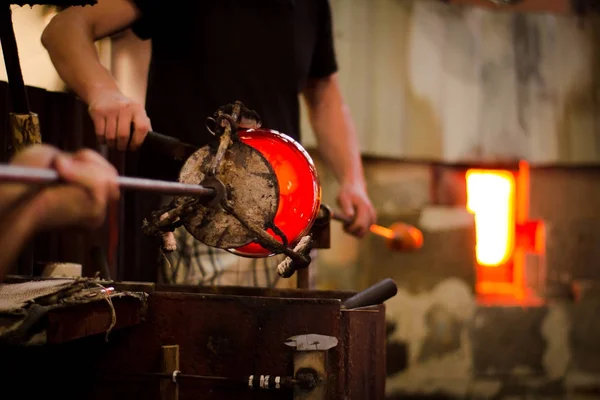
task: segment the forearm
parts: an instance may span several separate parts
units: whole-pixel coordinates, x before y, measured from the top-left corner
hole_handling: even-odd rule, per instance
[[[310,121],[317,140],[320,153],[323,158],[341,184],[360,185],[365,186],[363,169],[356,131],[348,109],[344,103],[335,75],[327,78],[312,82],[305,91],[305,98],[309,114]]]
[[[0,282],[2,282],[13,266],[22,250],[35,234],[38,223],[39,214],[28,201],[27,203],[19,204],[9,210],[5,210],[0,214],[2,223],[0,226],[0,246],[2,246],[2,251],[0,251]]]
[[[43,33],[42,38],[42,43],[47,50],[54,65],[59,75],[68,86],[72,90],[87,104],[99,91],[118,90],[116,82],[110,72],[101,64],[95,44],[95,36],[93,30],[86,25],[82,17],[69,15],[65,16],[59,14],[52,20]]]

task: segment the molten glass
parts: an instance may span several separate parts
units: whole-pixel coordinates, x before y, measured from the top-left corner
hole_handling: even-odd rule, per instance
[[[281,230],[287,239],[288,245],[293,247],[304,236],[308,234],[317,216],[321,202],[321,187],[316,168],[310,156],[298,142],[288,136],[273,130],[261,129],[240,130],[239,135],[242,142],[256,149],[271,163],[279,184],[279,204],[274,220],[275,226]],[[240,256],[257,258],[275,255],[272,251],[266,249],[258,243],[251,243],[242,247],[228,250],[232,253]],[[266,231],[281,243],[281,238],[270,229]]]

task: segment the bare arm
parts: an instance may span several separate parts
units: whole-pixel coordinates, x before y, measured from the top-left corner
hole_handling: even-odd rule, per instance
[[[97,91],[118,90],[115,80],[107,69],[102,66],[94,42],[114,34],[131,26],[139,16],[139,11],[130,0],[100,0],[94,6],[76,7],[71,7],[57,14],[48,25],[42,35],[42,43],[49,53],[51,59],[60,76],[71,89],[88,104],[96,95]]]
[[[347,229],[359,236],[364,235],[369,226],[375,220],[375,214],[367,195],[362,162],[355,128],[348,109],[343,100],[338,83],[337,73],[327,77],[311,81],[304,91],[304,95],[308,109],[310,121],[317,139],[320,152],[325,161],[332,170],[341,186],[340,195],[338,199],[343,212],[350,216],[355,216],[355,222]]]
[[[42,34],[42,41],[58,73],[65,82],[88,106],[88,110],[93,121],[98,141],[126,151],[128,144],[133,151],[140,146],[151,127],[150,121],[142,104],[124,96],[119,89],[115,79],[107,69],[102,66],[94,42],[130,27],[141,15],[140,10],[134,5],[133,0],[100,0],[94,6],[78,7],[71,7],[55,16]],[[133,136],[131,130],[133,124],[134,129]]]
[[[339,183],[365,186],[363,171],[355,129],[348,110],[341,95],[336,74],[332,76],[317,80],[313,80],[304,91],[304,95],[309,113],[309,118],[318,142],[320,153],[334,173]]]

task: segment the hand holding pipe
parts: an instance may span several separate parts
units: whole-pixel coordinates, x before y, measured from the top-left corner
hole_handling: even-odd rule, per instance
[[[205,187],[198,185],[148,179],[137,178],[118,176],[117,181],[120,188],[133,190],[153,192],[170,195],[180,195],[198,197],[205,197],[209,199],[215,196],[216,192],[213,188]],[[51,169],[26,167],[9,165],[0,165],[0,182],[9,182],[47,185],[61,183],[62,180],[57,172]]]
[[[415,227],[401,222],[396,222],[388,228],[375,224],[371,225],[369,229],[372,234],[382,237],[386,239],[386,243],[389,249],[395,251],[412,251],[420,249],[423,244],[423,235],[421,231]],[[352,218],[347,217],[339,211],[335,211],[331,210],[331,218],[347,225],[353,222]]]

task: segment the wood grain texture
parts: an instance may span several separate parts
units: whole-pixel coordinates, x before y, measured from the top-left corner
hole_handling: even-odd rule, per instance
[[[170,374],[174,374],[174,371],[179,371],[179,345],[161,345],[162,355],[161,372]],[[172,380],[161,380],[160,384],[161,400],[179,400],[179,388],[177,382],[173,382]]]

